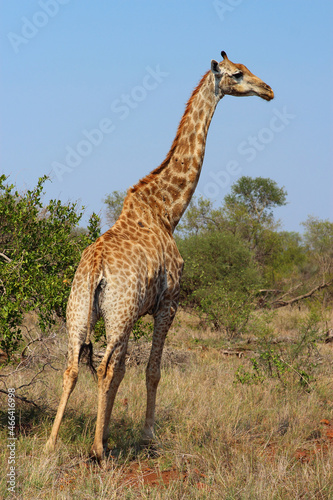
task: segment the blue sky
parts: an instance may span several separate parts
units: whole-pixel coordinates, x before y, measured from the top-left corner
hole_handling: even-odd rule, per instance
[[[193,0],[144,1],[15,0],[0,3],[1,54],[1,169],[21,191],[36,185],[39,176],[50,173],[53,183],[47,183],[45,199],[79,200],[86,208],[85,222],[93,211],[104,214],[103,198],[114,190],[125,190],[162,162],[170,147],[186,102],[202,75],[209,69],[211,58],[221,60],[220,51],[225,50],[232,61],[242,63],[272,87],[276,97],[269,103],[255,97],[241,99],[227,96],[219,103],[209,131],[204,164],[197,192],[220,204],[232,185],[241,175],[269,177],[288,190],[288,205],[275,211],[285,230],[298,231],[309,214],[331,220],[333,214],[332,191],[332,37],[333,3],[329,0],[318,2],[311,0],[227,0],[215,1]]]

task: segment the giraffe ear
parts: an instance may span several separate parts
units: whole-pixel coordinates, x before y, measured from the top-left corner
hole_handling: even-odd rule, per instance
[[[216,74],[221,74],[221,70],[220,69],[219,64],[216,60],[212,60],[211,63],[211,71],[214,73],[212,74],[218,75]]]

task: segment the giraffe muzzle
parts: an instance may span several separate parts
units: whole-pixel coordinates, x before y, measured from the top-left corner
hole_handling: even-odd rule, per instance
[[[268,101],[272,100],[274,97],[274,93],[270,86],[266,84],[263,84],[260,90],[260,93],[258,93],[259,96]]]

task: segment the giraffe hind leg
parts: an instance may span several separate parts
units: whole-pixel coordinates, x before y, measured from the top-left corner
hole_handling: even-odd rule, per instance
[[[113,344],[109,345],[100,366],[97,371],[98,379],[98,406],[97,415],[95,436],[90,455],[95,458],[100,462],[104,457],[107,446],[109,422],[115,398],[120,384],[125,374],[125,358],[127,343],[121,347],[119,345],[115,352]]]
[[[74,389],[77,381],[78,375],[78,368],[81,349],[75,349],[73,353],[68,362],[68,366],[64,373],[63,378],[63,389],[56,416],[55,418],[50,436],[46,444],[46,451],[53,451],[55,447],[57,439],[59,429],[69,397]]]

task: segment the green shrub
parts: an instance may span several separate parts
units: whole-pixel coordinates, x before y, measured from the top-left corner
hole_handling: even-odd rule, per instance
[[[249,315],[255,304],[254,297],[261,283],[261,276],[252,253],[239,238],[230,233],[215,232],[203,233],[191,236],[179,242],[180,251],[185,261],[184,275],[182,280],[181,297],[183,303],[196,307],[199,313],[213,323],[216,329],[224,328],[230,338],[242,330],[248,319]]]
[[[251,384],[260,383],[269,378],[278,380],[285,389],[295,382],[309,392],[312,388],[312,384],[315,380],[315,374],[318,363],[318,354],[316,344],[321,334],[319,326],[319,318],[317,314],[310,312],[307,316],[300,324],[298,330],[298,334],[294,341],[276,342],[268,326],[264,326],[263,331],[257,331],[258,337],[257,357],[251,358],[251,370],[249,371],[242,366],[239,367],[236,373],[236,382],[243,384]]]
[[[132,332],[133,336],[136,341],[142,338],[150,339],[152,336],[154,328],[153,323],[144,321],[143,318],[139,318],[134,325]]]
[[[65,311],[71,283],[83,249],[99,235],[99,219],[94,213],[90,220],[88,232],[73,233],[84,213],[78,210],[77,203],[64,204],[58,200],[52,200],[44,207],[42,202],[43,188],[47,176],[40,178],[36,187],[22,194],[16,191],[13,185],[5,185],[6,178],[3,174],[0,178],[0,294],[0,346],[9,357],[18,350],[22,335],[20,326],[27,311],[37,311],[39,326],[43,332],[55,322],[56,317],[65,318]]]

